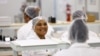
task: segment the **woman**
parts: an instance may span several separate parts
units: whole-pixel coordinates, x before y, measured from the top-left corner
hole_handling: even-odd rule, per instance
[[[35,17],[32,21],[32,27],[31,32],[30,32],[28,37],[25,39],[35,39],[39,40],[44,39],[50,39],[51,37],[51,35],[46,35],[46,34],[48,31],[48,24],[46,20],[44,20],[46,19],[40,16],[37,17]],[[51,54],[53,50],[42,50],[34,51],[30,50],[32,51],[24,51],[22,52],[22,56],[47,56]]]
[[[74,12],[72,18],[73,16],[72,20],[73,18],[73,21],[77,19],[82,19],[86,24],[87,19],[87,15],[82,11],[80,10],[78,10]],[[99,39],[99,38],[95,32],[89,30],[89,40],[95,39]],[[62,40],[66,40],[67,39],[68,41],[68,38],[65,38],[69,36],[68,33],[68,31],[66,31],[62,34],[61,38]]]
[[[68,49],[62,50],[56,53],[54,56],[100,56],[100,50],[96,49],[90,47],[86,42],[89,38],[88,35],[88,29],[85,23],[82,19],[75,19],[75,20],[72,24],[71,28],[70,29],[69,35],[69,39],[71,43],[71,45]]]
[[[32,6],[27,6],[24,11],[24,14],[25,22],[29,22],[28,23],[24,25],[19,29],[18,28],[17,35],[18,40],[23,40],[27,38],[32,30],[31,31],[32,25],[32,21],[35,17],[39,16],[40,9],[38,8],[40,7]],[[46,35],[50,35],[53,31],[54,32],[53,28],[49,25],[48,26],[48,31]]]
[[[35,17],[32,21],[32,28],[30,33],[29,36],[30,37],[35,38],[33,37],[37,38],[36,37],[39,39],[46,39],[47,37],[51,38],[51,35],[48,34],[47,36],[48,28],[48,23],[44,17],[38,16],[39,17]]]
[[[23,11],[24,17],[24,21],[28,23],[22,26],[22,27],[18,29],[17,34],[17,38],[20,40],[24,39],[29,36],[27,35],[30,33],[32,25],[32,19],[39,15],[39,11],[38,10],[37,11],[38,7],[30,6],[26,6],[28,7],[25,7]],[[37,14],[37,12],[38,12],[38,13]]]

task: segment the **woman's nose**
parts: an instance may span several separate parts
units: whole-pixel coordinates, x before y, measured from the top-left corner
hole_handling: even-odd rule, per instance
[[[45,27],[45,25],[41,25],[41,27]]]

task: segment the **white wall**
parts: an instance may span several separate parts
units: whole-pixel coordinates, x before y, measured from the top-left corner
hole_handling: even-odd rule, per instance
[[[100,4],[99,6],[99,0],[87,0],[87,11],[92,12],[99,12],[99,8]]]
[[[53,16],[54,16],[54,11],[53,13],[54,5],[53,1],[55,0],[41,0],[42,13],[42,15],[46,17]]]
[[[60,20],[66,20],[65,11],[65,5],[63,6],[64,5],[60,5],[63,4],[70,3],[72,6],[72,14],[75,10],[82,9],[80,8],[84,7],[85,4],[79,5],[78,2],[79,0],[46,0],[41,0],[42,14],[42,15],[47,17],[51,16],[57,16],[57,19]],[[22,2],[26,0],[6,0],[9,1],[5,4],[0,4],[0,16],[13,16],[19,13],[20,11],[20,7]],[[88,7],[88,11],[92,12],[90,11],[96,11],[97,12],[100,8],[98,8],[98,6],[91,7],[93,6],[89,5],[86,7]],[[96,5],[100,5],[100,1],[98,0],[95,1],[97,2]],[[81,1],[83,1],[83,4],[85,0],[80,0]],[[67,1],[63,3],[62,3],[63,1]],[[55,14],[54,12],[56,12],[56,15]],[[56,3],[53,2],[56,1]],[[54,5],[56,5],[56,9],[55,6]],[[91,0],[86,0],[89,1]],[[58,4],[59,2],[60,4]],[[62,2],[61,3],[61,1],[62,1]],[[89,3],[89,2],[88,1],[88,3]]]
[[[11,17],[19,13],[20,11],[20,7],[22,3],[24,0],[7,0],[7,3],[2,4],[1,2],[0,5],[0,16],[11,16]]]
[[[76,10],[85,10],[86,6],[85,8],[86,5],[85,0],[78,0],[74,2],[76,3],[75,4]]]

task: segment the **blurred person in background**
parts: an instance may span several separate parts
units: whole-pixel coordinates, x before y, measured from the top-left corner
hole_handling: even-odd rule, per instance
[[[100,56],[100,50],[90,47],[86,42],[89,38],[88,33],[88,29],[84,20],[80,19],[75,19],[72,23],[69,34],[69,38],[67,37],[65,38],[68,38],[71,43],[71,45],[68,49],[64,49],[60,51],[53,55],[56,56]],[[66,41],[67,41],[67,40],[66,39]]]
[[[87,17],[86,13],[80,10],[78,10],[74,12],[72,16],[72,20],[74,21],[76,19],[82,19],[86,24],[87,18]],[[99,39],[99,38],[95,32],[89,30],[89,38],[90,40],[95,39]],[[68,33],[70,32],[68,31],[66,31],[62,34],[61,39],[66,41],[66,39],[69,41],[67,37],[69,37]]]
[[[19,14],[14,16],[15,20],[15,23],[24,23],[24,11],[27,6],[28,6],[27,2],[23,2],[20,8],[20,13]]]
[[[18,29],[17,34],[17,38],[20,39],[22,38],[23,39],[28,36],[28,35],[31,30],[30,31],[32,24],[32,22],[31,24],[32,20],[30,20],[39,15],[39,11],[35,12],[36,8],[39,8],[37,7],[32,6],[28,6],[22,9],[24,16],[24,21],[27,22],[27,23],[20,28]],[[38,14],[37,15],[33,15],[36,14],[36,13],[38,12]]]
[[[36,6],[27,6],[24,11],[24,19],[25,23],[28,23],[29,21],[37,16],[39,16],[40,8]]]

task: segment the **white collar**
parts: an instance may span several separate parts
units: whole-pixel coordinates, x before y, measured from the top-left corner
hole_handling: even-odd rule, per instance
[[[90,46],[86,43],[75,43],[71,45],[70,48],[89,48]]]

